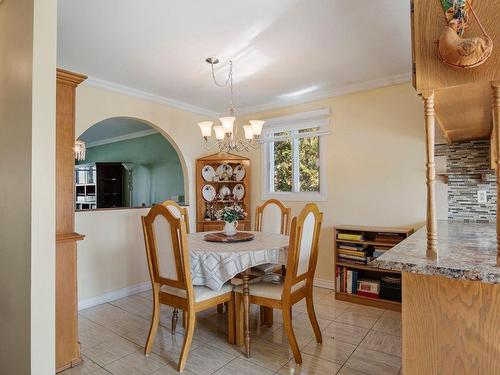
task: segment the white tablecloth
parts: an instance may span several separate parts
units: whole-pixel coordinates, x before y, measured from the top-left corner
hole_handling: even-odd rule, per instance
[[[246,242],[224,243],[209,242],[202,239],[207,232],[188,233],[188,243],[190,251],[190,257],[193,285],[206,286],[214,290],[219,290],[224,284],[235,276],[251,267],[267,263],[282,264],[286,264],[289,237],[284,235],[260,232],[250,232],[255,234],[255,239]]]

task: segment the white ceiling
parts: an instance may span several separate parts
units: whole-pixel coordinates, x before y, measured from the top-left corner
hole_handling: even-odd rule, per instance
[[[58,66],[88,75],[101,85],[107,82],[133,89],[165,98],[176,104],[185,104],[217,112],[224,112],[227,108],[229,90],[216,87],[212,82],[209,66],[204,61],[206,57],[217,56],[223,61],[234,58],[235,103],[241,113],[409,80],[411,65],[409,11],[409,1],[401,0],[258,0],[246,1],[224,0],[149,0],[145,1],[129,0],[59,0],[58,49]],[[221,81],[227,70],[221,68],[220,77]]]

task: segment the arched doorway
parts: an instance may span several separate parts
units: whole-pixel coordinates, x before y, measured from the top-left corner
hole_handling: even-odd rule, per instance
[[[188,187],[186,166],[183,156],[174,141],[159,128],[144,120],[130,117],[113,117],[99,122],[90,127],[77,138],[86,144],[85,160],[77,161],[75,177],[76,188],[75,199],[75,209],[117,208],[122,207],[146,207],[170,199],[186,205],[188,193]]]

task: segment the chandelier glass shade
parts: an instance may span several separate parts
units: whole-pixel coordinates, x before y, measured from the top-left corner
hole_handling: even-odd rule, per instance
[[[243,137],[238,139],[236,137],[238,131],[238,127],[236,123],[235,110],[233,102],[233,62],[229,60],[229,71],[227,81],[223,84],[219,84],[215,78],[214,67],[219,61],[217,58],[212,57],[205,59],[211,66],[214,83],[219,87],[226,87],[229,83],[231,96],[229,106],[229,115],[224,117],[219,118],[220,124],[214,125],[213,121],[203,121],[198,123],[202,136],[205,141],[204,146],[207,150],[216,147],[222,152],[237,151],[235,152],[249,151],[257,148],[260,142],[260,137],[264,123],[264,121],[256,120],[250,120],[248,125],[243,125]],[[212,142],[212,128],[215,138]]]
[[[81,161],[85,160],[86,148],[86,143],[80,140],[76,140],[78,141],[75,141],[74,149],[75,159],[79,161]]]

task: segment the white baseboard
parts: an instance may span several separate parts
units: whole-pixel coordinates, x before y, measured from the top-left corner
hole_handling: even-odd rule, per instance
[[[78,306],[78,310],[89,308],[97,305],[113,301],[122,298],[145,291],[150,290],[151,288],[151,282],[144,282],[146,283],[139,284],[114,291],[106,293],[100,296],[95,297],[79,301]]]
[[[330,280],[315,278],[313,284],[313,285],[318,287],[323,288],[334,290],[335,289],[334,282],[333,280]]]
[[[81,310],[109,302],[151,289],[151,282],[144,282],[146,283],[139,284],[103,294],[103,295],[79,301],[78,306],[78,310]],[[329,289],[334,289],[334,281],[330,280],[321,279],[315,278],[313,285],[319,287]]]

